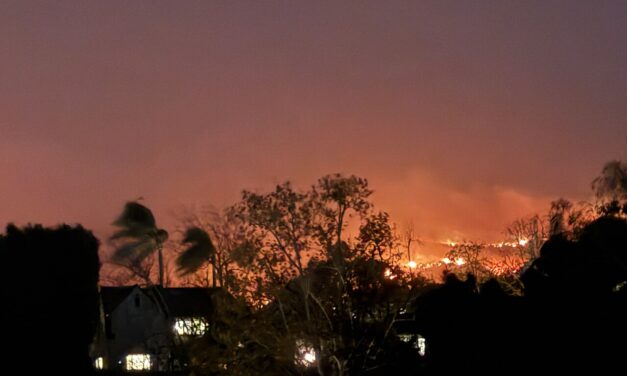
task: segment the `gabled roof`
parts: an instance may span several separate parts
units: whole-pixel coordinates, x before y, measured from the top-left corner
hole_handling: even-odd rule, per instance
[[[141,289],[136,285],[132,286],[122,286],[118,287],[108,286],[100,286],[100,294],[103,306],[104,313],[109,314],[135,289]]]
[[[102,286],[100,290],[104,313],[109,314],[132,293],[135,289],[139,289],[143,293],[158,304],[165,313],[171,317],[209,316],[212,308],[211,295],[222,289],[218,288],[166,288],[155,286],[144,288],[135,285],[133,286],[122,286],[118,287]]]

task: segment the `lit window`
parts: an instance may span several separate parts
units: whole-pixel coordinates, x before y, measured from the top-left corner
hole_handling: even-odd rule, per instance
[[[316,361],[316,355],[315,350],[312,346],[308,346],[301,340],[296,341],[296,348],[297,352],[296,357],[296,363],[302,366],[308,367],[313,365]]]
[[[407,343],[411,342],[413,336],[410,334],[399,334],[398,336],[400,340]]]
[[[624,281],[618,284],[613,288],[613,292],[618,292],[622,290],[627,285],[627,281]]]
[[[97,369],[102,370],[104,367],[104,362],[103,357],[97,357],[94,362],[94,367]]]
[[[416,349],[420,356],[424,356],[426,353],[426,339],[419,334],[415,335],[407,334],[399,334],[398,337],[401,341],[411,344],[412,348]]]
[[[125,369],[128,370],[151,370],[151,358],[149,354],[130,354],[126,356],[126,360]]]
[[[174,326],[174,330],[176,334],[180,335],[195,336],[200,336],[206,333],[208,329],[208,325],[207,321],[203,318],[197,317],[193,317],[189,318],[176,318]]]
[[[426,339],[423,337],[419,335],[418,336],[416,344],[417,349],[420,356],[425,356],[426,352]]]

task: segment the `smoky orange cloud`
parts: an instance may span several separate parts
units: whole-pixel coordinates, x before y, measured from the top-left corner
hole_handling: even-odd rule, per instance
[[[490,242],[502,240],[505,236],[506,227],[516,219],[533,215],[546,213],[550,203],[554,198],[533,196],[508,185],[487,185],[476,182],[463,189],[447,184],[426,171],[414,170],[404,176],[397,179],[373,180],[372,184],[375,191],[374,199],[378,208],[388,211],[400,229],[412,222],[416,233],[426,245],[422,251],[428,254],[440,255],[445,249],[436,245],[447,240],[456,241],[477,241]]]

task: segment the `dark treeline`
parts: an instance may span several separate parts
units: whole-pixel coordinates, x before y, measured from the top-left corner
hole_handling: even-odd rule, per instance
[[[64,374],[89,374],[93,368],[88,349],[94,337],[98,320],[98,280],[100,264],[98,254],[99,242],[92,234],[81,227],[60,226],[53,229],[36,226],[28,226],[21,229],[9,224],[4,235],[0,236],[0,261],[2,269],[0,276],[0,299],[2,303],[0,314],[2,325],[2,348],[0,354],[2,373],[15,369],[24,374],[44,370],[50,374],[60,372]]]
[[[624,359],[627,349],[624,339],[627,334],[627,291],[624,287],[627,276],[627,223],[624,219],[604,216],[584,227],[575,240],[557,235],[548,240],[542,248],[540,257],[533,261],[520,275],[524,288],[522,295],[513,295],[505,291],[502,284],[494,278],[479,285],[471,274],[463,280],[450,273],[444,284],[417,299],[415,304],[418,329],[427,337],[430,348],[427,372],[434,374],[449,374],[454,371],[505,373],[518,372],[553,372],[564,374],[581,370],[590,370],[597,374],[609,374],[617,370],[624,370]]]

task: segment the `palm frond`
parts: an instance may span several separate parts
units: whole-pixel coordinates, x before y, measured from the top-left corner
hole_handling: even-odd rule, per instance
[[[116,249],[112,256],[112,260],[117,263],[134,262],[140,262],[151,254],[156,247],[156,243],[153,238],[146,237],[133,241],[127,242]]]
[[[207,232],[197,227],[194,227],[187,230],[184,238],[183,243],[191,245],[177,257],[178,272],[183,275],[189,274],[194,272],[201,268],[206,263],[211,261],[216,251],[214,246]]]
[[[114,225],[120,227],[125,228],[148,229],[156,229],[156,221],[150,209],[136,202],[131,201],[126,203],[125,207],[123,212],[117,220],[113,222]]]
[[[110,240],[115,240],[124,238],[128,238],[135,239],[143,237],[150,235],[152,230],[150,229],[139,227],[125,227],[121,228],[112,235],[111,234]]]
[[[212,242],[208,233],[204,230],[198,227],[192,227],[186,230],[185,236],[182,243],[203,244],[211,244],[211,247],[213,247]]]
[[[140,262],[157,250],[159,255],[159,284],[163,286],[163,280],[164,270],[162,254],[162,247],[168,236],[167,231],[157,228],[155,219],[150,209],[134,201],[126,202],[123,212],[112,224],[119,228],[110,238],[111,241],[115,241],[117,248],[112,258],[113,261],[121,264],[136,263]]]
[[[193,273],[201,268],[208,260],[206,253],[204,248],[196,245],[190,247],[180,254],[177,260],[178,271],[181,275],[185,275]]]

